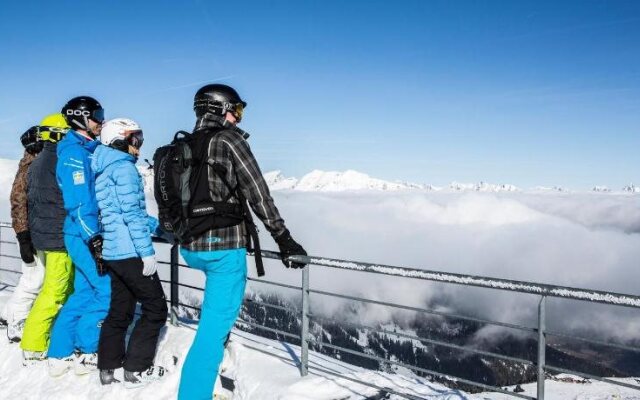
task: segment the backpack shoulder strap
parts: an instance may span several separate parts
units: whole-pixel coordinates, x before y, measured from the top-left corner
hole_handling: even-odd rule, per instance
[[[214,172],[219,176],[232,195],[236,197],[243,207],[245,224],[248,235],[248,243],[249,251],[253,250],[254,254],[256,268],[258,277],[264,276],[265,274],[261,253],[260,243],[257,228],[254,222],[246,199],[237,184],[235,188],[233,188],[226,178],[226,169],[222,164],[214,162],[209,163]]]

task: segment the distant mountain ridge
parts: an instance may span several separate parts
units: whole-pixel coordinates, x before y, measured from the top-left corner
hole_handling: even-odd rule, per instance
[[[444,188],[432,185],[400,181],[385,181],[354,170],[338,171],[328,171],[314,170],[300,178],[286,177],[280,170],[264,173],[265,179],[271,190],[289,190],[309,192],[332,192],[355,191],[425,191],[464,192],[468,191],[481,192],[522,192],[526,191],[539,192],[561,192],[565,193],[572,192],[572,190],[559,186],[546,187],[541,185],[531,189],[524,189],[511,184],[495,184],[482,181],[478,183],[463,183],[454,181]],[[640,187],[631,184],[621,189],[618,193],[640,193]],[[617,193],[605,186],[597,185],[592,187],[591,192],[597,193]]]

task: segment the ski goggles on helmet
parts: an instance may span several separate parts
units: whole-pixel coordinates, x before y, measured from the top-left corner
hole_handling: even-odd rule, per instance
[[[234,116],[237,120],[237,122],[240,122],[243,116],[244,110],[244,105],[241,103],[237,103],[235,104],[231,104],[230,110],[229,110]]]
[[[105,116],[104,109],[100,108],[93,111],[90,116],[90,119],[99,124],[103,124],[105,120]]]
[[[144,140],[144,136],[142,131],[140,130],[138,131],[130,131],[125,134],[125,137],[128,144],[135,148],[140,149],[143,144]]]
[[[38,126],[38,139],[45,141],[57,142],[61,140],[64,136],[68,130],[68,128],[53,127],[47,126]]]

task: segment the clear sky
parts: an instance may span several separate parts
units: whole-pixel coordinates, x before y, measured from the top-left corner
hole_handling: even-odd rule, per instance
[[[47,114],[58,111],[69,98],[86,93],[102,101],[108,118],[131,117],[143,125],[146,140],[142,155],[150,157],[156,147],[168,142],[176,130],[193,128],[192,96],[202,84],[218,81],[235,86],[249,104],[241,127],[252,133],[250,143],[263,169],[299,176],[314,169],[333,170],[355,169],[377,177],[443,185],[453,180],[510,183],[526,187],[537,185],[563,185],[579,189],[602,184],[617,189],[631,182],[640,183],[640,1],[323,1],[107,1],[85,2],[65,1],[1,1],[0,13],[0,158],[19,158],[19,134]]]

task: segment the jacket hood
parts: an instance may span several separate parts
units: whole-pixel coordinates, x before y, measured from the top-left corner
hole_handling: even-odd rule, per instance
[[[92,158],[91,166],[93,171],[97,174],[101,173],[110,165],[115,163],[119,161],[128,161],[135,164],[136,160],[134,156],[119,150],[110,147],[105,145],[101,145],[96,148]]]
[[[83,136],[77,132],[73,130],[69,130],[65,136],[58,144],[58,151],[63,151],[67,147],[78,144],[82,145],[85,148],[91,153],[101,144],[99,140],[91,140]]]

